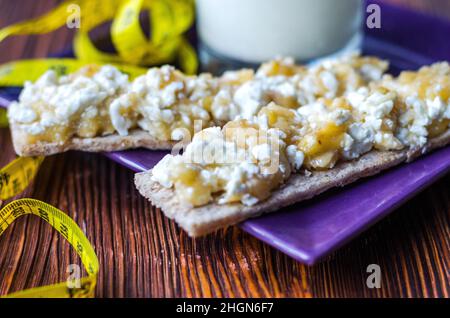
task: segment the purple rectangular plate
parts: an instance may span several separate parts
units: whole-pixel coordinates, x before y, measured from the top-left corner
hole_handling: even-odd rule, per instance
[[[331,190],[311,200],[297,204],[274,213],[243,222],[239,227],[261,240],[301,262],[313,264],[332,251],[338,248],[401,205],[410,198],[450,171],[450,147],[446,147],[411,163],[399,166],[374,177],[368,178],[343,188]],[[364,42],[364,53],[388,59],[391,63],[391,73],[397,73],[404,69],[415,69],[425,64],[429,64],[438,60],[450,60],[450,42],[447,37],[450,32],[450,22],[385,4],[381,1],[368,1],[380,5],[382,12],[382,28],[378,30],[367,30]],[[104,153],[107,157],[137,172],[151,169],[166,153],[146,150],[131,150],[122,152]],[[9,102],[17,97],[19,89],[2,89],[0,93],[0,106],[6,107]]]

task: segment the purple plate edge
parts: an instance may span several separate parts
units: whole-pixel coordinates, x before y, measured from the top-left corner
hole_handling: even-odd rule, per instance
[[[382,209],[380,213],[371,218],[365,218],[362,222],[355,224],[347,229],[347,231],[340,234],[335,239],[338,243],[329,242],[323,247],[319,253],[303,252],[297,249],[290,249],[288,244],[284,241],[276,240],[271,232],[261,231],[258,226],[253,224],[248,220],[238,225],[248,233],[263,241],[267,244],[299,261],[308,265],[313,265],[324,258],[331,253],[337,250],[381,220],[415,196],[427,188],[432,184],[443,177],[450,172],[450,164],[447,168],[433,172],[432,174],[428,174],[421,181],[414,185],[414,189],[406,193],[406,195],[402,194],[393,196],[385,203],[386,207]],[[380,177],[382,175],[376,175],[371,177],[360,179],[364,182],[365,179]],[[427,156],[435,156],[440,155],[434,151]],[[397,168],[395,166],[387,171],[388,173],[393,171]],[[449,149],[444,148],[436,151],[439,152]],[[411,164],[419,162],[424,159],[417,160]]]
[[[103,155],[115,162],[131,170],[136,173],[146,171],[145,167],[142,166],[125,158],[122,157],[120,153],[114,152],[109,153],[107,152],[103,152],[102,155]]]

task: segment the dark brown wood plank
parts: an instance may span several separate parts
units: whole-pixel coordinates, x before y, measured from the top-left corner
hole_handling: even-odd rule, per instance
[[[133,173],[99,155],[74,152],[55,156],[46,159],[35,181],[21,196],[43,200],[67,212],[79,224],[95,247],[101,266],[97,291],[99,297],[301,297],[449,297],[450,239],[450,175],[444,178],[410,201],[391,215],[316,266],[304,266],[252,237],[235,226],[207,237],[194,240],[188,237],[137,193],[133,184]],[[0,239],[0,295],[22,289],[66,280],[66,265],[80,262],[69,245],[45,223],[36,217],[29,216],[17,221]],[[64,28],[49,35],[11,38],[0,44],[0,62],[21,58],[41,56],[57,52],[69,44],[72,37],[70,30]],[[0,0],[0,27],[46,11],[57,1],[22,0],[19,4],[13,1]],[[446,1],[418,1],[390,0],[441,15],[450,15],[450,9]],[[373,263],[380,264],[382,272],[382,288],[377,291],[366,288],[366,266]],[[0,129],[0,167],[15,158],[7,129]]]

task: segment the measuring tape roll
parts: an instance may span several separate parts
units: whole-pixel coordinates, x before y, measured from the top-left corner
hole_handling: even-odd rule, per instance
[[[0,235],[17,219],[22,216],[31,214],[39,217],[48,223],[60,233],[70,244],[74,248],[81,260],[89,276],[80,278],[78,282],[71,282],[74,286],[79,285],[79,288],[73,288],[66,282],[19,291],[8,295],[5,297],[12,297],[29,298],[42,297],[55,298],[94,297],[99,267],[98,259],[92,246],[82,231],[72,219],[66,214],[60,210],[50,205],[35,199],[20,199],[10,203],[0,210]]]
[[[57,62],[66,69],[73,69],[75,64],[100,63],[108,63],[142,65],[148,66],[177,61],[181,69],[188,74],[197,72],[198,64],[196,52],[185,39],[183,34],[192,26],[194,18],[194,5],[193,0],[111,0],[107,2],[99,0],[66,0],[48,13],[40,17],[12,25],[0,30],[0,42],[11,35],[48,33],[66,24],[74,22],[73,19],[79,19],[79,28],[74,38],[74,51],[79,62],[62,59]],[[89,32],[101,24],[112,20],[111,38],[116,49],[117,54],[104,52],[96,48],[89,37]],[[35,73],[46,69],[43,60],[29,61],[25,64],[8,63],[9,72],[21,74],[17,79],[1,80],[0,85],[5,86],[18,86],[24,82],[24,76],[28,80],[32,80],[38,77],[28,78],[28,71],[36,69]],[[149,40],[145,35],[140,25],[139,14],[144,10],[149,11],[151,35]]]

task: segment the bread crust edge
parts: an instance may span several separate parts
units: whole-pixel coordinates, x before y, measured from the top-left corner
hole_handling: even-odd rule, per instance
[[[11,130],[13,146],[17,154],[21,156],[47,156],[72,150],[76,150],[90,152],[107,152],[138,148],[142,147],[153,150],[170,150],[174,146],[175,142],[171,141],[164,141],[158,140],[146,131],[138,129],[132,131],[126,136],[121,136],[117,134],[113,134],[105,136],[90,138],[72,138],[65,142],[39,142],[31,144],[27,143],[27,135],[23,130],[12,124]]]

